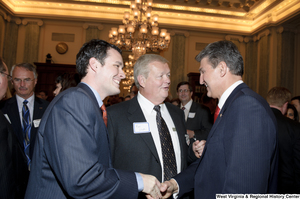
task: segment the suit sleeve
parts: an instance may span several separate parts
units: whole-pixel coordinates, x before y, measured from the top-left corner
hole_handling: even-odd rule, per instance
[[[13,162],[13,139],[12,134],[8,132],[6,120],[1,111],[0,113],[0,165],[0,189],[1,197],[6,198],[14,198],[15,196],[15,190],[17,186],[15,179],[16,179],[16,171],[14,171],[13,165],[12,160]]]
[[[44,138],[45,152],[50,165],[56,176],[56,177],[71,198],[88,198],[96,195],[100,198],[121,198],[125,195],[131,198],[137,198],[138,191],[135,173],[118,170],[111,168],[109,145],[106,129],[102,120],[99,110],[91,101],[87,96],[81,93],[81,95],[72,94],[63,96],[52,109],[45,127]]]
[[[274,165],[276,165],[273,161],[277,161],[277,158],[273,158],[276,154],[277,145],[276,138],[276,127],[267,109],[256,99],[252,97],[244,95],[236,99],[224,114],[225,123],[223,143],[224,145],[224,153],[226,165],[225,172],[225,184],[224,182],[222,193],[247,193],[251,190],[251,193],[261,193],[265,191],[270,177],[270,171],[274,170]]]

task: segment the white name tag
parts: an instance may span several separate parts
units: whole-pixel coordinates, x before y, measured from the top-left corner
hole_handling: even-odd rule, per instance
[[[133,124],[134,133],[136,134],[143,133],[150,133],[150,129],[149,124],[148,122],[136,122],[134,123]]]
[[[188,115],[188,118],[194,118],[195,117],[195,113],[191,113],[191,111]]]
[[[11,124],[11,122],[8,115],[6,114],[4,114],[4,115],[10,124]]]
[[[41,119],[37,119],[33,121],[34,127],[37,128],[38,128],[40,123]]]

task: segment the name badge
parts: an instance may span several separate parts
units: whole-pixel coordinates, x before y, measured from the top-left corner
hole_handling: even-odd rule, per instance
[[[6,114],[4,114],[4,115],[10,124],[11,124],[11,122],[8,115]]]
[[[149,124],[148,122],[137,122],[133,123],[134,134],[145,133],[150,133],[150,129]]]
[[[195,117],[195,113],[190,112],[188,115],[188,118],[194,118]]]
[[[40,123],[41,119],[37,119],[33,121],[34,127],[37,128],[38,128]]]

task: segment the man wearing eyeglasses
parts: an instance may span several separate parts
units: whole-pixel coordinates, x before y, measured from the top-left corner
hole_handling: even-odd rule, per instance
[[[210,117],[210,112],[208,108],[207,108],[203,105],[201,105],[196,102],[194,102],[192,98],[193,92],[192,88],[189,82],[183,81],[184,82],[180,82],[177,86],[177,93],[178,97],[181,102],[182,103],[178,106],[184,111],[185,115],[185,118],[187,130],[187,134],[188,134],[190,139],[194,138],[197,140],[206,140],[210,130],[212,126],[212,123]]]
[[[1,199],[7,199],[24,198],[28,176],[29,173],[27,169],[27,165],[26,158],[14,132],[12,128],[4,114],[0,110],[0,177],[0,187]],[[0,100],[5,97],[8,85],[8,81],[12,77],[8,74],[8,70],[6,65],[0,57]]]
[[[7,115],[7,117],[11,124],[23,149],[24,154],[26,155],[27,161],[28,170],[30,170],[30,166],[33,152],[36,134],[38,129],[41,118],[49,103],[48,102],[37,97],[35,97],[34,92],[35,85],[37,84],[37,73],[35,68],[32,64],[28,63],[21,63],[13,66],[11,70],[12,81],[16,94],[11,98],[5,101],[1,107],[2,112]]]

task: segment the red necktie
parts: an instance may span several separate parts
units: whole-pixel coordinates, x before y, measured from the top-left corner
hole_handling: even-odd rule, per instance
[[[214,124],[219,114],[220,110],[220,109],[217,105],[214,115]]]
[[[185,107],[180,108],[184,111],[185,109]]]
[[[101,107],[101,108],[103,115],[103,119],[106,126],[107,126],[107,114],[105,105],[103,104]]]

